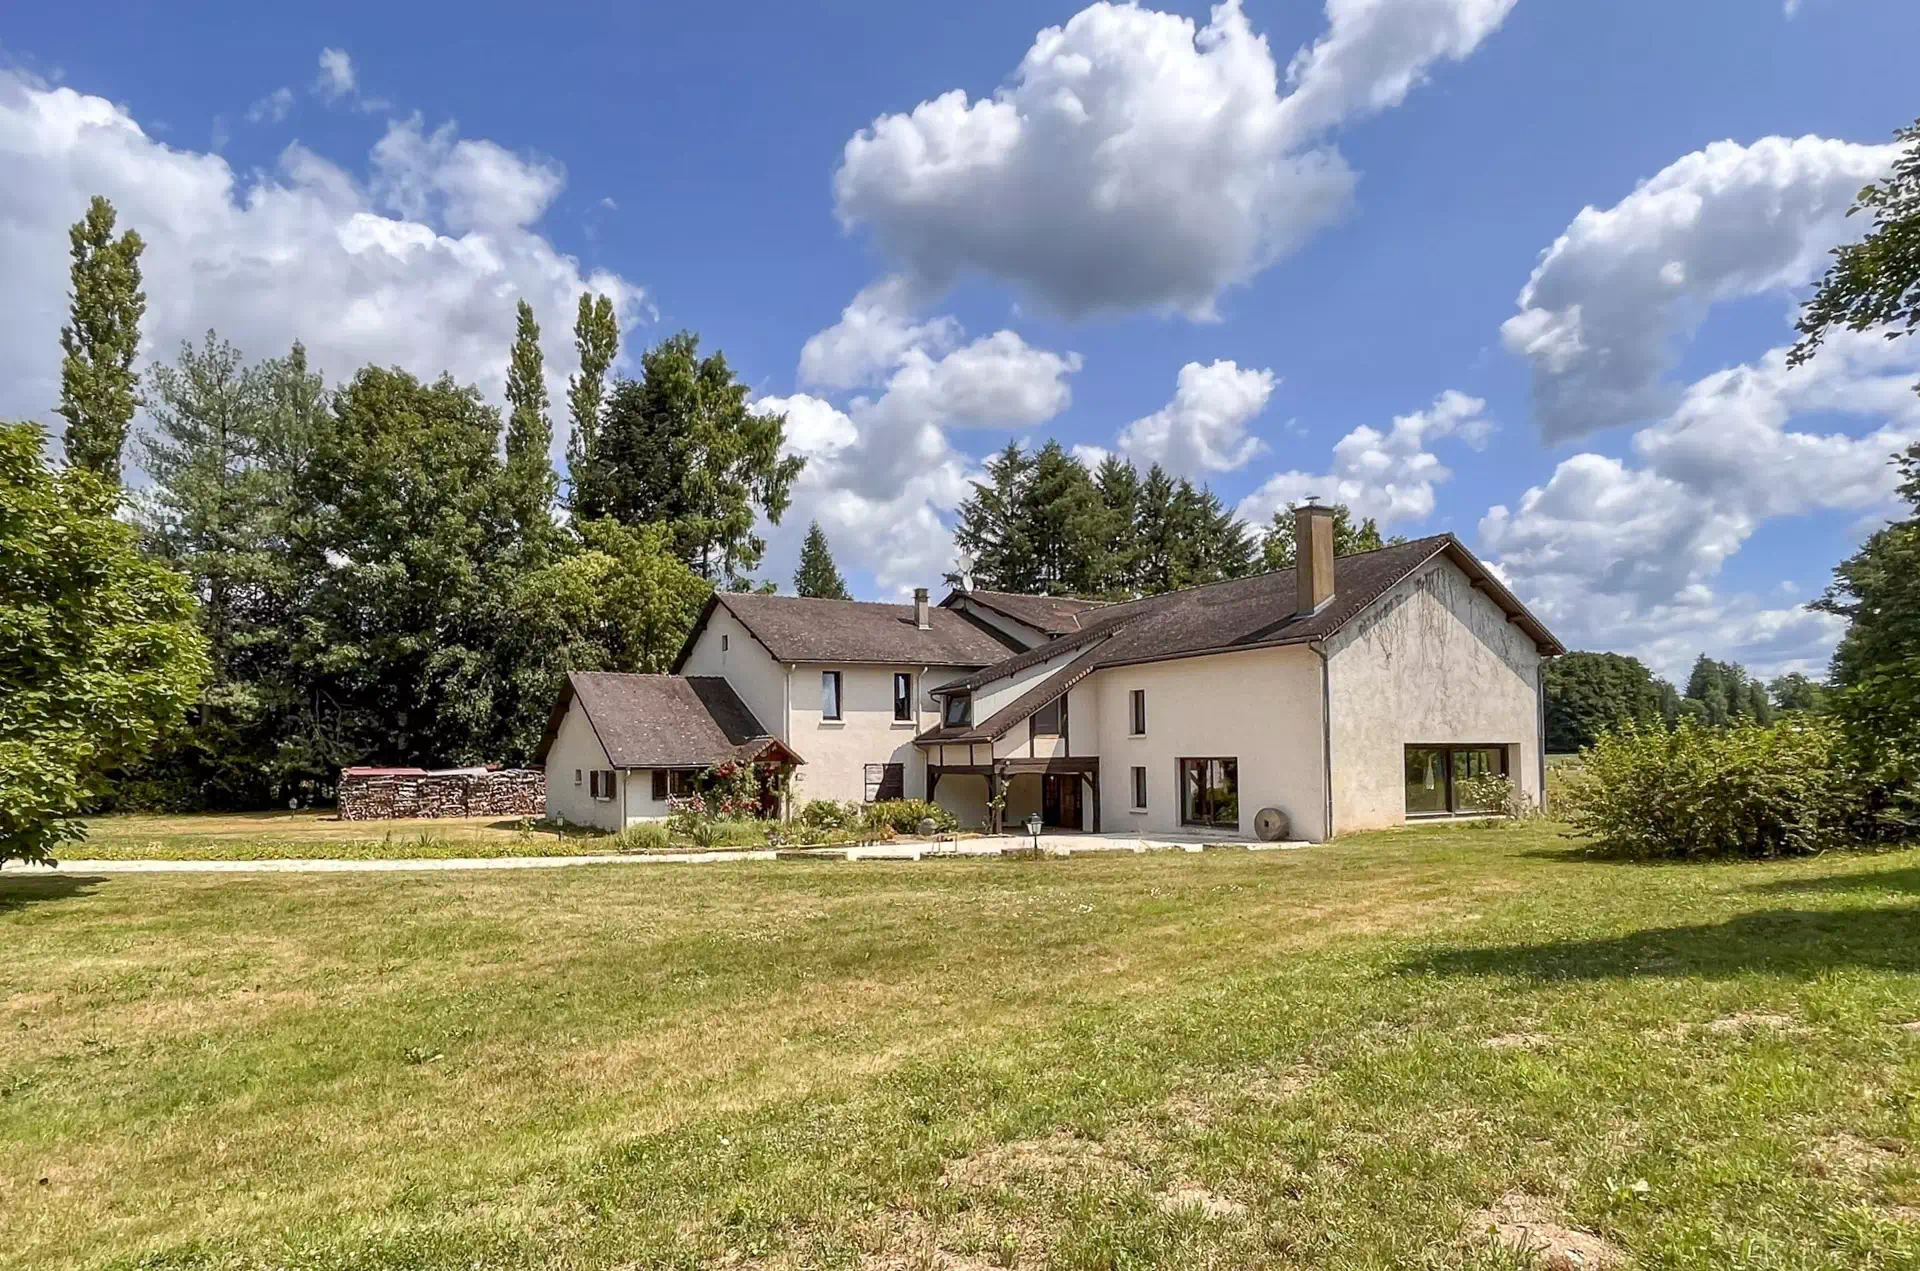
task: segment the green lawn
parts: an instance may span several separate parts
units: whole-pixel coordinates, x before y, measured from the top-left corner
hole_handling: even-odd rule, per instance
[[[591,854],[616,850],[611,837],[595,831],[558,828],[496,817],[362,821],[341,821],[330,811],[122,815],[89,817],[84,840],[62,846],[62,858],[104,860],[218,859],[222,860],[460,858]]]
[[[1920,852],[1756,865],[1636,867],[1585,861],[1549,831],[1437,828],[1351,838],[1312,851],[902,864],[795,863],[424,875],[0,877],[0,1266],[388,1268],[618,1267],[1521,1267],[1525,1260],[1487,1230],[1583,1242],[1586,1266],[1920,1267]]]

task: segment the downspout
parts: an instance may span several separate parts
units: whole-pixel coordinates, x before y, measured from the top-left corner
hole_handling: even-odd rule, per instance
[[[797,669],[797,664],[790,664],[786,674],[783,678],[783,709],[781,742],[791,750],[791,676]],[[783,819],[792,819],[794,798],[791,778],[785,796],[786,806],[783,813]]]
[[[1319,657],[1322,667],[1323,778],[1325,839],[1330,841],[1334,836],[1333,767],[1331,745],[1330,666],[1329,656],[1323,643],[1316,641],[1307,646]]]
[[[931,669],[924,666],[911,687],[915,737],[923,731],[921,701],[926,693],[925,680]],[[918,762],[921,773],[921,798],[928,802],[933,802],[928,786],[927,763],[927,753],[914,743],[911,747],[912,752],[919,756]]]
[[[1546,661],[1543,657],[1537,666],[1536,676],[1537,750],[1539,805],[1542,814],[1548,810],[1547,787],[1547,765],[1545,745],[1546,724],[1545,713],[1545,691]]]

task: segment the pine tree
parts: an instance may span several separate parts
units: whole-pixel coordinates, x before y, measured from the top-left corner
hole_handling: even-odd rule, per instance
[[[975,493],[960,505],[955,540],[958,547],[973,557],[973,573],[976,583],[985,589],[1027,593],[1037,588],[1039,570],[1021,513],[1025,490],[1034,462],[1017,442],[1009,442],[1006,448],[986,463],[987,483],[973,482]]]
[[[567,452],[570,488],[570,507],[578,518],[581,507],[599,501],[597,464],[598,439],[605,388],[605,376],[617,353],[619,332],[611,298],[585,293],[579,299],[574,335],[581,370],[569,379],[569,404],[571,427]]]
[[[1102,461],[1093,478],[1103,512],[1097,555],[1092,567],[1093,581],[1088,594],[1101,597],[1126,597],[1135,594],[1137,570],[1141,553],[1139,528],[1140,477],[1131,463],[1110,455]]]
[[[1177,486],[1169,474],[1157,463],[1151,466],[1140,487],[1138,502],[1138,538],[1140,555],[1136,578],[1139,589],[1145,595],[1163,593],[1182,585],[1186,547],[1180,540],[1181,528],[1175,523]]]
[[[511,509],[522,541],[538,552],[552,532],[551,510],[558,484],[549,457],[552,435],[539,328],[530,305],[524,299],[518,303],[516,336],[511,352],[506,385],[509,416],[507,421],[505,479]]]
[[[1034,457],[1018,501],[1016,516],[1031,547],[1036,573],[1032,588],[1042,594],[1073,595],[1093,590],[1092,563],[1099,547],[1101,512],[1100,499],[1083,465],[1055,441],[1049,440]]]
[[[133,229],[114,238],[115,211],[108,199],[95,195],[84,217],[70,228],[71,268],[70,322],[59,334],[63,355],[59,412],[66,420],[65,447],[68,462],[116,484],[120,481],[122,448],[137,404],[137,377],[132,368],[139,341],[139,326],[146,307],[138,261],[145,244]]]
[[[810,525],[802,546],[794,581],[795,593],[803,598],[852,599],[832,557],[827,539],[818,522],[814,521]]]

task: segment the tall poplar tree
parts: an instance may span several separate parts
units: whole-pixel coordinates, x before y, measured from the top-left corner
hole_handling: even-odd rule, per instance
[[[574,331],[580,371],[569,379],[569,405],[571,429],[567,451],[571,506],[577,516],[583,501],[590,503],[598,498],[598,439],[607,372],[618,353],[619,328],[611,298],[584,292],[579,300]]]
[[[146,298],[141,290],[139,259],[144,245],[138,233],[129,229],[115,238],[115,211],[108,199],[95,195],[85,215],[70,228],[71,273],[70,322],[59,333],[63,355],[59,412],[67,421],[64,442],[68,462],[116,484],[120,481],[122,449],[137,402],[137,376],[133,370]]]
[[[504,475],[508,500],[523,543],[532,551],[541,551],[552,529],[551,509],[558,485],[549,457],[552,434],[539,328],[530,305],[523,299],[517,305],[517,326],[507,374],[506,395],[509,408],[505,445],[506,462]]]
[[[810,525],[802,546],[794,579],[796,594],[803,597],[847,600],[852,598],[832,556],[827,539],[818,522],[814,521]]]

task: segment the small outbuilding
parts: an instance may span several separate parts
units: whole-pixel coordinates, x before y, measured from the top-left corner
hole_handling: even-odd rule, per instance
[[[783,778],[804,760],[765,729],[727,681],[721,677],[572,672],[552,712],[535,760],[546,769],[548,817],[570,824],[617,831],[633,823],[666,818],[672,798],[692,793],[700,773],[730,764],[750,765],[760,780],[762,815],[779,815]]]

